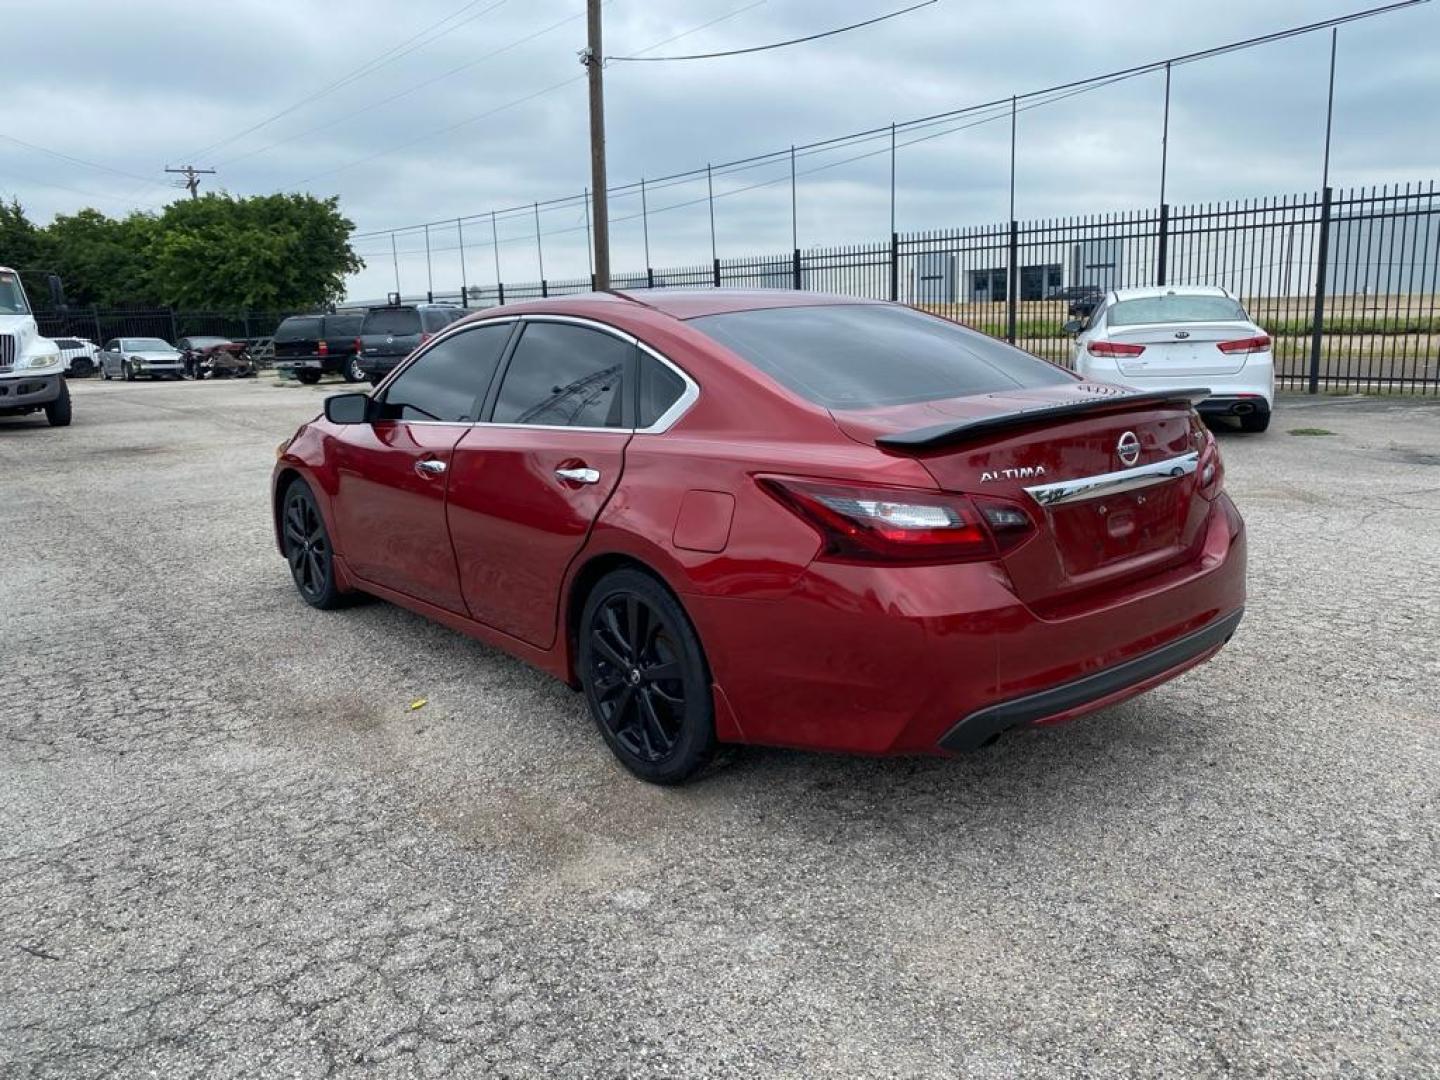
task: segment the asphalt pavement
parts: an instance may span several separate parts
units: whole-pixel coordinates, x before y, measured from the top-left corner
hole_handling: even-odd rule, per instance
[[[266,379],[214,384],[74,383],[74,426],[0,419],[0,1076],[36,1077],[617,1076],[1428,1076],[1440,1071],[1440,401],[1288,397],[1266,436],[1221,435],[1230,488],[1249,524],[1251,603],[1239,634],[1215,660],[1144,696],[1062,728],[1023,731],[962,760],[884,760],[748,749],[692,787],[662,791],[631,779],[608,756],[577,694],[499,653],[382,602],[324,614],[300,603],[272,543],[266,487],[276,445],[340,386],[280,386]]]

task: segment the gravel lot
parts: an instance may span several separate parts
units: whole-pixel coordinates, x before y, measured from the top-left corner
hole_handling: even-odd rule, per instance
[[[1232,490],[1250,525],[1252,602],[1240,633],[1218,659],[1144,697],[1065,728],[1019,733],[966,760],[869,760],[752,749],[686,790],[657,790],[623,776],[592,729],[579,695],[486,648],[381,602],[326,615],[301,604],[270,541],[266,484],[275,445],[338,387],[281,387],[266,381],[218,384],[75,383],[75,426],[53,431],[34,419],[0,421],[0,658],[0,1074],[7,1076],[686,1076],[1435,1075],[1440,1069],[1440,402],[1291,398],[1266,437],[1222,436]]]

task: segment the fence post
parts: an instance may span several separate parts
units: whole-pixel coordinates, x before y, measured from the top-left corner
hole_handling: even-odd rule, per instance
[[[542,277],[540,284],[541,284],[541,290],[542,298],[548,297],[548,281]]]
[[[94,323],[95,331],[95,343],[102,346],[104,343],[98,312],[98,308],[92,305],[92,319]]]
[[[1317,262],[1308,387],[1308,394],[1318,394],[1321,357],[1330,224],[1332,199],[1332,188],[1328,186],[1323,189],[1317,248]]]
[[[171,332],[170,339],[172,344],[179,338],[178,329],[174,309],[172,308],[167,308]]]
[[[1169,203],[1161,203],[1160,207],[1157,255],[1156,286],[1163,286],[1167,285],[1168,235]]]
[[[462,287],[460,291],[461,305],[462,309],[468,309],[468,286],[462,282]]]
[[[503,282],[497,280],[498,302],[499,306],[503,306],[505,302],[505,298]]]
[[[719,288],[721,285],[721,266],[720,261],[717,257],[713,259],[713,275],[714,287]]]
[[[890,250],[890,264],[889,299],[893,302],[898,301],[899,268],[898,263],[898,233],[892,230]]]
[[[655,287],[653,268],[647,266],[646,274],[647,278],[647,288],[652,289]]]
[[[1018,289],[1020,277],[1018,263],[1018,222],[1013,219],[1010,221],[1007,294],[1007,342],[1014,344],[1016,340]]]
[[[801,254],[799,248],[793,249],[792,264],[792,286],[794,290],[801,290],[802,284]]]

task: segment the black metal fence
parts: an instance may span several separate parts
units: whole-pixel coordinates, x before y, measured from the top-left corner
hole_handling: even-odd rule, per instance
[[[959,321],[1069,367],[1074,343],[1061,326],[1069,316],[1069,296],[1078,291],[1174,284],[1220,285],[1233,292],[1274,339],[1278,377],[1289,389],[1440,393],[1440,191],[1431,183],[1362,188],[1115,213],[900,234],[879,242],[710,261],[696,265],[616,273],[611,284],[618,289],[697,287],[792,288],[900,301]],[[269,335],[288,312],[73,311],[40,315],[43,332],[88,337],[99,343],[117,336],[177,337],[204,334],[252,338]],[[589,291],[590,278],[488,285],[408,297],[479,307]]]

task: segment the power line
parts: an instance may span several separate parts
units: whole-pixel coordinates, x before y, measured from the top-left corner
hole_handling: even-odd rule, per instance
[[[459,8],[391,48],[375,56],[343,76],[260,121],[224,139],[206,146],[186,156],[197,158],[236,141],[371,73],[388,64],[422,48],[462,25],[488,14],[504,4],[507,0],[497,0],[481,11],[451,26],[446,25],[480,4],[484,0],[469,0]],[[443,26],[443,32],[431,34]]]
[[[1396,2],[1172,57],[1153,61],[1040,89],[916,118],[895,124],[898,131],[917,130],[1003,106],[1007,115],[1013,98],[1022,103],[1061,92],[1105,85],[1164,69],[1167,64],[1176,66],[1255,47],[1419,5],[1430,0],[1398,0]],[[827,147],[852,144],[889,136],[891,124],[880,126],[795,146],[802,155]],[[716,165],[712,168],[716,175],[755,167],[790,156],[788,147]],[[645,181],[650,189],[705,176],[708,167],[700,167]],[[442,225],[455,220],[453,215],[444,219],[416,225],[387,229],[377,229],[355,234],[354,239],[422,229],[424,224]],[[609,187],[612,198],[639,191],[640,181]],[[531,212],[531,202],[522,205],[492,212],[499,216]],[[576,201],[584,196],[570,195],[539,202],[542,207]],[[488,215],[492,210],[460,216],[464,221]]]
[[[606,61],[625,62],[661,62],[711,59],[772,50],[836,35],[891,19],[938,2],[938,0],[923,0],[923,2],[880,16],[823,32],[765,45],[711,53],[675,56],[650,57],[644,56],[606,57]]]
[[[294,182],[291,186],[308,184],[321,177],[335,174],[378,159],[418,144],[452,132],[585,79],[587,75],[581,74],[476,114],[374,153],[311,175]],[[642,50],[642,53],[739,15],[757,6],[765,0],[757,0],[725,15],[715,18]],[[562,201],[571,201],[578,196],[568,196]]]
[[[98,163],[79,158],[32,143],[0,132],[0,138],[33,151],[45,154],[60,160],[150,184],[154,182],[153,178],[131,173]]]
[[[86,198],[109,202],[120,203],[130,207],[141,206],[157,209],[164,209],[161,204],[145,202],[131,198],[117,196],[105,195],[49,181],[32,179],[6,174],[13,181],[25,184],[34,185],[61,190],[82,196]]]

